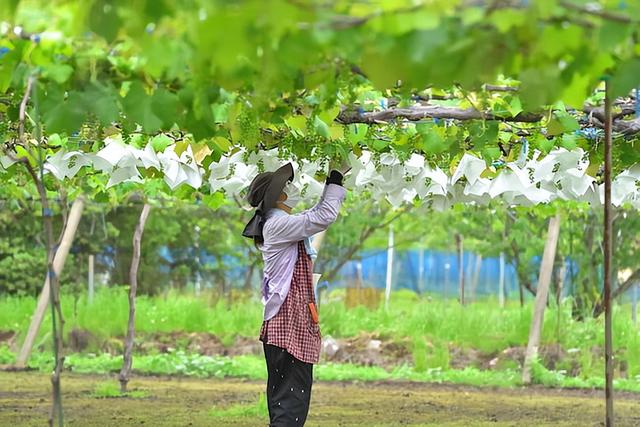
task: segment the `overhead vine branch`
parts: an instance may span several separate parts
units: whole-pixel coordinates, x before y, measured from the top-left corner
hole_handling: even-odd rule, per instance
[[[639,23],[640,21],[631,19],[629,16],[620,14],[610,11],[599,9],[595,7],[591,7],[588,5],[580,5],[568,0],[560,0],[559,4],[563,7],[567,9],[573,10],[581,13],[593,16],[607,20],[625,24],[634,23]]]
[[[353,124],[357,123],[368,124],[386,124],[402,119],[410,121],[420,121],[426,119],[449,119],[461,121],[478,120],[529,123],[536,123],[542,121],[545,115],[534,112],[521,112],[514,116],[504,115],[497,115],[489,111],[485,112],[472,108],[464,108],[446,107],[431,105],[417,105],[409,107],[391,108],[369,112],[364,112],[345,106],[335,120],[340,124]],[[636,118],[622,121],[622,117],[634,114],[636,108],[631,103],[620,101],[617,106],[618,110],[614,115],[613,131],[629,136],[640,133],[640,120]],[[587,126],[592,125],[604,129],[603,114],[603,108],[599,106],[584,105],[582,112],[590,117],[590,121],[584,122]]]
[[[63,328],[64,324],[59,295],[59,280],[53,265],[55,253],[52,218],[53,214],[50,207],[42,177],[43,160],[40,165],[40,173],[37,173],[27,157],[16,158],[9,150],[4,150],[18,162],[23,164],[36,186],[40,199],[42,210],[43,226],[45,233],[47,245],[47,272],[49,287],[49,296],[52,319],[52,329],[54,356],[54,370],[51,377],[52,389],[52,405],[48,422],[51,427],[56,421],[60,427],[64,426],[60,376],[64,362],[63,349]],[[20,104],[19,113],[18,139],[26,150],[28,150],[25,133],[26,109],[33,93],[33,87],[36,81],[36,77],[32,75],[28,77],[25,92]],[[39,140],[40,134],[38,108],[36,103],[35,137]]]
[[[394,108],[371,112],[362,112],[344,109],[338,116],[337,121],[343,124],[360,123],[373,124],[389,122],[399,119],[404,119],[412,121],[422,120],[428,118],[463,120],[493,120],[523,122],[539,122],[544,116],[538,113],[520,113],[515,116],[498,116],[489,112],[482,112],[472,108],[456,108],[436,106],[413,106],[415,107]]]

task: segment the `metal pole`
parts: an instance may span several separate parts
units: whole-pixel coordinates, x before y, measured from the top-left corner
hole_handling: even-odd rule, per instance
[[[638,293],[638,289],[639,283],[637,283],[633,285],[632,298],[632,319],[634,326],[637,326],[637,307]]]
[[[504,307],[505,299],[505,257],[504,252],[501,252],[499,259],[499,304],[502,309]]]
[[[610,90],[608,81],[605,81],[605,143],[604,150],[605,154],[604,165],[604,191],[605,195],[604,208],[604,280],[605,326],[605,373],[606,383],[605,387],[606,409],[605,423],[606,427],[612,427],[614,423],[613,396],[613,359],[612,326],[611,282],[612,278],[612,225],[611,192],[612,150],[612,120]]]
[[[445,272],[443,288],[443,299],[445,299],[446,301],[447,295],[447,291],[449,279],[449,271],[451,266],[448,262],[444,264]]]
[[[457,249],[457,257],[458,279],[459,297],[459,301],[461,305],[465,305],[465,285],[464,281],[465,277],[464,272],[464,261],[463,240],[463,236],[458,233],[455,237]]]
[[[88,258],[88,300],[90,304],[93,303],[94,295],[94,255],[90,254]]]
[[[387,259],[386,279],[385,300],[385,309],[388,308],[392,283],[393,258],[394,254],[394,237],[393,228],[391,225],[389,228],[388,246]]]
[[[200,253],[199,246],[200,228],[197,224],[194,228],[195,234],[195,264],[196,266],[195,295],[199,297],[201,290],[201,285],[200,262],[200,256],[199,258]]]
[[[421,245],[418,252],[418,274],[417,289],[420,294],[424,292],[424,249],[422,245]]]

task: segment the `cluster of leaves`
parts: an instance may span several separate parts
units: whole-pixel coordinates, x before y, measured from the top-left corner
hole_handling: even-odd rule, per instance
[[[236,265],[250,265],[257,261],[258,253],[247,239],[242,238],[241,233],[245,218],[245,211],[220,199],[215,212],[203,203],[196,206],[175,203],[155,206],[147,224],[143,241],[139,288],[142,293],[155,293],[168,286],[182,288],[193,282],[198,273],[204,283],[216,283],[223,290],[231,286],[229,271]],[[137,204],[113,206],[88,202],[76,233],[61,281],[65,289],[85,289],[89,255],[96,255],[96,274],[108,273],[112,283],[128,283],[131,255],[131,239],[141,208]],[[46,254],[38,202],[24,197],[20,199],[0,200],[0,293],[35,295],[40,290],[44,278]],[[64,202],[54,204],[55,223],[61,227],[64,212],[67,208]],[[3,196],[9,192],[0,191]],[[243,283],[235,283],[236,288]]]
[[[612,74],[613,96],[624,96],[638,83],[638,22],[634,20],[640,10],[636,3],[626,4],[620,19],[610,19],[552,0],[514,7],[507,2],[493,7],[462,1],[440,0],[418,4],[405,0],[366,3],[346,1],[333,2],[249,1],[234,4],[224,1],[100,1],[86,2],[5,1],[1,3],[0,87],[3,140],[15,139],[20,102],[28,75],[38,75],[32,104],[38,109],[47,135],[59,133],[70,137],[62,148],[95,151],[101,147],[101,137],[112,132],[155,134],[177,132],[189,135],[185,142],[207,148],[200,161],[205,165],[237,144],[252,150],[277,146],[301,158],[333,157],[364,148],[374,151],[421,152],[450,169],[467,149],[482,155],[488,162],[513,160],[525,133],[530,147],[546,152],[555,146],[584,147],[599,165],[599,146],[590,133],[580,133],[579,115],[566,105],[579,110],[606,74]],[[334,120],[343,108],[365,112],[394,100],[402,107],[414,102],[417,96],[432,100],[431,105],[476,109],[500,117],[513,117],[526,111],[546,113],[540,123],[513,125],[498,122],[433,120],[410,125],[401,120],[383,125],[342,125]],[[620,169],[639,160],[638,151],[625,141],[625,156],[619,156]],[[486,82],[517,86],[520,90],[497,93],[481,89]],[[86,138],[80,135],[87,126],[92,130]],[[601,101],[601,94],[589,101]]]
[[[0,249],[0,293],[5,293],[25,295],[37,295],[42,286],[46,270],[46,248],[45,239],[41,230],[41,214],[38,202],[23,196],[29,191],[13,191],[19,189],[3,183],[0,187]],[[77,275],[82,272],[63,272],[61,280],[72,285],[83,279]],[[77,261],[76,254],[71,253],[67,262],[72,265]],[[55,206],[54,214],[58,219],[61,214],[59,206]],[[59,228],[55,228],[54,233],[59,233]],[[22,196],[14,199],[14,195]]]

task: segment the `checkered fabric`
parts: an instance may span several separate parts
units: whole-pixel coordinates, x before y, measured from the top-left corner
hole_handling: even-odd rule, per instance
[[[321,345],[321,336],[318,324],[313,321],[308,304],[315,303],[315,299],[312,281],[312,262],[305,250],[304,242],[300,241],[298,245],[298,257],[294,269],[290,290],[278,313],[272,318],[263,322],[260,332],[260,340],[267,344],[273,345],[282,348],[299,360],[308,363],[318,363]]]

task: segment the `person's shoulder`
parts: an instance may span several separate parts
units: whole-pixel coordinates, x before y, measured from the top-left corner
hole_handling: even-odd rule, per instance
[[[266,234],[275,230],[278,230],[286,220],[286,215],[279,215],[271,213],[269,216],[268,214],[263,227],[263,234],[267,235]]]

